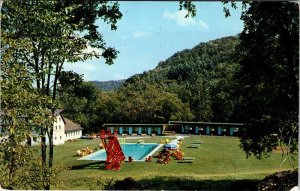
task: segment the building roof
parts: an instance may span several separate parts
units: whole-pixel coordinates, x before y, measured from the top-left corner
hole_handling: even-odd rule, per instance
[[[214,122],[198,122],[182,121],[169,121],[169,124],[173,124],[188,125],[202,125],[217,126],[227,126],[238,127],[245,126],[245,124],[241,123],[230,123]]]
[[[57,115],[63,112],[65,110],[63,109],[57,109],[54,111],[54,115]]]
[[[161,127],[165,125],[166,124],[117,124],[109,123],[105,123],[104,125],[103,123],[103,127]]]
[[[70,120],[65,117],[62,118],[64,118],[65,126],[65,132],[74,131],[83,130],[82,126],[81,128],[80,125]]]

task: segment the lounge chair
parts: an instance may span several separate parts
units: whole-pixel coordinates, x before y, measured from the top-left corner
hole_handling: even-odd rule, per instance
[[[191,144],[191,145],[187,147],[189,148],[198,148],[200,146],[197,144]]]
[[[204,142],[201,140],[195,140],[193,144],[202,144]]]
[[[178,161],[180,163],[194,163],[195,161],[195,157],[184,157],[183,159]]]
[[[183,157],[183,160],[195,160],[195,157]]]

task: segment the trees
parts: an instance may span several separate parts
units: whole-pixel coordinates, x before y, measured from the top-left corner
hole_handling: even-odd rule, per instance
[[[165,123],[171,120],[188,120],[192,119],[193,115],[190,110],[187,104],[182,103],[176,94],[163,91],[163,90],[158,88],[153,85],[147,84],[141,88],[135,89],[135,87],[124,87],[118,91],[108,92],[98,92],[97,99],[93,113],[96,114],[97,119],[95,124],[112,123]]]
[[[187,86],[188,99],[189,101],[190,107],[193,112],[195,116],[195,120],[198,121],[210,121],[212,118],[212,110],[211,105],[212,101],[210,97],[210,88],[207,82],[206,83],[203,77],[195,76],[195,80],[194,83],[188,83]]]
[[[129,86],[118,91],[118,97],[121,104],[121,109],[120,113],[123,122],[132,123],[165,123],[171,120],[178,120],[191,119],[192,117],[191,111],[189,109],[187,104],[182,103],[176,94],[166,92],[159,88],[151,84],[144,84],[143,86],[138,88]]]
[[[299,47],[298,43],[299,37],[299,24],[298,6],[296,3],[284,2],[251,2],[246,10],[243,11],[241,18],[244,22],[244,27],[243,31],[240,35],[241,42],[237,49],[239,61],[241,68],[239,76],[240,82],[239,90],[242,97],[241,116],[241,120],[248,125],[241,137],[241,146],[248,155],[254,154],[256,157],[261,158],[263,154],[269,154],[272,148],[277,145],[286,144],[288,152],[292,152],[296,150],[297,146],[298,126],[298,105],[299,55],[298,56]]]
[[[59,92],[58,100],[61,102],[64,109],[65,116],[70,118],[75,121],[81,124],[85,131],[90,132],[94,131],[94,127],[92,127],[93,121],[95,119],[95,115],[93,112],[94,106],[95,108],[96,97],[99,90],[97,90],[95,85],[91,82],[83,82],[83,76],[71,71],[63,71],[59,79],[59,83],[60,85],[58,90]]]
[[[235,99],[233,95],[234,91],[233,90],[236,85],[235,75],[239,69],[239,65],[233,60],[234,50],[239,41],[237,37],[225,37],[220,39],[210,41],[206,43],[202,43],[189,50],[184,50],[176,53],[165,61],[160,62],[155,69],[130,78],[124,83],[124,87],[133,87],[136,89],[143,89],[145,84],[154,85],[166,92],[177,94],[179,99],[184,103],[187,103],[194,116],[193,120],[200,121],[219,121],[224,122],[229,121],[235,118],[234,113],[238,106],[238,99]]]
[[[236,75],[239,71],[239,63],[229,62],[227,63],[221,63],[215,66],[213,74],[214,78],[211,90],[211,100],[213,100],[211,105],[213,113],[213,117],[212,120],[216,122],[220,121],[225,122],[231,122],[238,121],[238,113],[237,113],[239,105],[239,100],[237,95],[238,89],[236,89],[238,83]]]
[[[32,85],[32,77],[27,71],[25,67],[19,64],[10,65],[6,54],[1,65],[2,76],[3,80],[1,82],[2,89],[1,94],[1,124],[3,135],[0,134],[0,180],[2,187],[10,189],[43,189],[43,184],[51,181],[51,176],[49,173],[48,169],[40,165],[40,161],[36,157],[36,153],[34,149],[28,149],[28,145],[26,144],[26,140],[34,136],[33,132],[40,132],[40,129],[49,127],[52,123],[53,118],[51,113],[52,101],[46,96],[42,95],[35,90]],[[28,178],[34,176],[34,174],[41,174],[41,179],[35,180]]]
[[[39,92],[44,95],[51,96],[52,100],[56,100],[57,94],[58,80],[65,62],[74,62],[87,59],[93,57],[104,57],[107,64],[112,64],[115,57],[116,59],[117,51],[113,48],[107,46],[103,39],[102,35],[97,31],[96,21],[99,17],[112,26],[111,29],[116,30],[116,23],[122,16],[117,3],[111,3],[104,1],[91,0],[83,4],[80,0],[67,1],[11,0],[4,3],[3,8],[3,32],[7,39],[6,44],[4,44],[5,49],[4,54],[9,52],[14,55],[14,63],[25,65],[29,72],[34,74],[34,81]],[[48,129],[41,129],[42,144],[41,149],[42,161],[44,166],[52,167],[53,163],[53,129],[50,125]],[[46,143],[45,136],[48,136],[50,144],[49,151],[49,159],[47,164]],[[101,53],[98,54],[94,51],[90,52],[84,51],[89,47],[100,49]],[[18,45],[24,41],[28,42],[26,48]],[[46,185],[44,189],[50,189],[50,185]],[[55,113],[53,108],[52,113]]]

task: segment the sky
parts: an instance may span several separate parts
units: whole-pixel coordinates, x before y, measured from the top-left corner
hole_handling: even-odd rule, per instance
[[[185,18],[186,11],[179,11],[179,2],[155,2],[151,1],[133,2],[120,2],[120,7],[123,17],[117,23],[118,29],[115,31],[109,30],[111,26],[98,19],[97,24],[107,45],[113,47],[119,51],[118,57],[114,61],[114,65],[106,65],[104,58],[87,60],[83,62],[69,63],[65,64],[64,70],[71,71],[84,75],[84,81],[104,81],[126,79],[135,74],[154,69],[160,61],[163,61],[179,51],[192,48],[201,42],[205,42],[227,36],[236,35],[242,31],[243,27],[243,23],[240,19],[241,11],[241,6],[236,10],[231,10],[231,16],[226,19],[223,10],[223,4],[220,2],[194,2],[197,10],[197,16],[193,18]]]

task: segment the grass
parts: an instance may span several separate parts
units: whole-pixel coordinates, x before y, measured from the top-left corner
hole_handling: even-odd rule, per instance
[[[62,181],[62,183],[53,188],[58,189],[105,189],[109,181],[113,181],[123,179],[126,177],[131,177],[143,184],[147,189],[189,189],[228,190],[234,183],[246,181],[250,181],[255,182],[262,179],[266,176],[280,170],[285,170],[293,168],[286,162],[279,170],[280,163],[283,159],[280,153],[272,153],[271,157],[260,160],[253,157],[246,159],[246,155],[239,147],[239,139],[235,137],[201,136],[189,136],[191,137],[185,138],[181,147],[186,157],[195,157],[195,163],[179,163],[174,159],[168,164],[162,164],[156,163],[154,157],[152,163],[138,162],[129,163],[127,162],[123,163],[120,171],[111,171],[103,170],[104,164],[99,162],[83,161],[76,160],[80,157],[75,156],[77,150],[84,147],[96,147],[100,142],[100,140],[79,140],[76,142],[68,142],[63,145],[55,147],[55,164],[67,166],[71,168],[58,176]],[[145,138],[141,137],[146,143],[152,142],[159,143],[162,137],[157,137]],[[188,148],[189,145],[199,139],[203,139],[203,143],[199,145],[199,148]],[[138,139],[127,140],[125,142],[137,142]],[[298,166],[296,158],[293,165]]]

